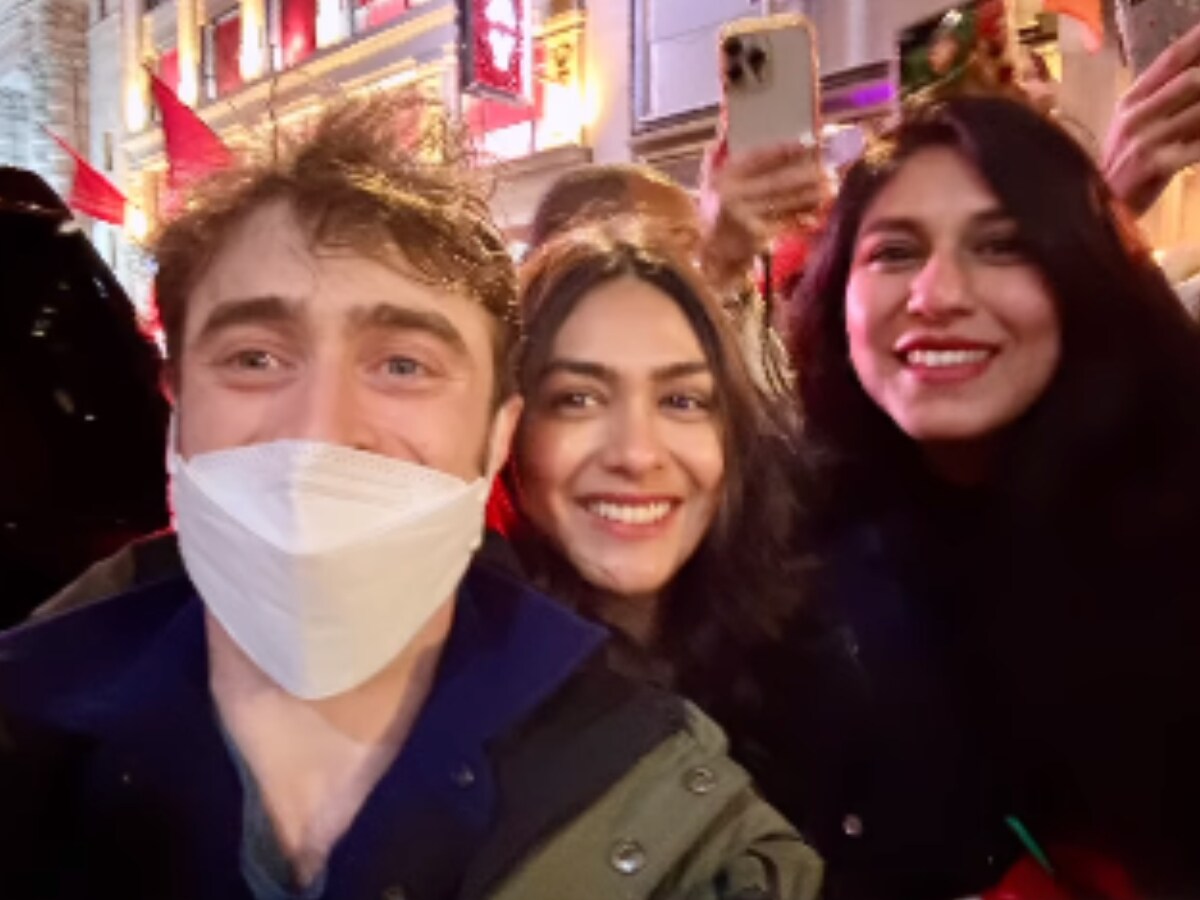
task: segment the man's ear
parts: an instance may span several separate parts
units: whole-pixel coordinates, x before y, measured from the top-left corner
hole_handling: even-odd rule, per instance
[[[523,410],[524,400],[520,395],[514,394],[500,405],[493,418],[488,450],[487,473],[489,479],[494,478],[508,459],[513,438]]]

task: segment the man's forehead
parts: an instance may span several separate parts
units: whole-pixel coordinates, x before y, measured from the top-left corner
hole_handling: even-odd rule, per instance
[[[197,299],[216,302],[229,296],[260,295],[266,293],[280,293],[281,281],[291,289],[286,292],[290,295],[309,293],[316,276],[313,254],[291,208],[283,202],[271,202],[248,210],[232,228],[219,246],[210,264],[196,286]],[[305,282],[310,282],[308,290],[304,290]]]
[[[232,252],[247,246],[269,244],[273,246],[285,246],[294,245],[296,249],[305,249],[306,242],[299,220],[290,203],[281,198],[256,204],[245,209],[232,228],[222,248],[222,253]]]
[[[287,203],[278,200],[253,209],[232,229],[197,288],[201,306],[247,297],[276,296],[303,303],[319,298],[334,301],[333,305],[371,305],[387,299],[406,299],[410,302],[441,304],[452,294],[413,269],[399,249],[382,241],[365,252],[349,246],[318,245]]]

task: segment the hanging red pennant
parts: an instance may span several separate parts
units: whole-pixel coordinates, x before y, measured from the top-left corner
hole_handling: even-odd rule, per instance
[[[70,207],[96,219],[116,225],[123,225],[125,220],[126,198],[107,178],[93,167],[67,142],[53,133],[46,131],[59,146],[73,158],[75,169],[70,194],[67,201]]]
[[[168,186],[175,197],[202,178],[229,165],[233,158],[229,149],[204,121],[176,95],[174,91],[152,73],[148,72],[154,100],[160,112],[168,165]]]

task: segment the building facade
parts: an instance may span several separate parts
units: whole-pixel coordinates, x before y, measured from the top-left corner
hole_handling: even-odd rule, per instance
[[[0,0],[0,163],[35,170],[60,193],[68,189],[73,168],[70,158],[55,144],[53,134],[77,147],[85,144],[88,133],[88,9],[85,0]]]
[[[230,146],[262,138],[270,129],[313,113],[327,100],[355,92],[405,86],[440,100],[468,124],[476,144],[496,175],[494,210],[516,244],[520,242],[539,196],[559,173],[592,160],[627,158],[628,120],[620,104],[627,90],[628,18],[607,14],[622,2],[596,4],[606,12],[595,15],[576,0],[91,0],[90,53],[94,113],[87,145],[94,160],[116,147],[112,176],[152,227],[165,210],[167,159],[149,94],[147,72],[154,72]],[[474,75],[460,50],[476,31],[481,54],[527,53],[524,80],[515,97],[464,88]],[[150,274],[135,245],[143,223],[138,215],[124,231],[97,224],[93,238],[135,296],[145,298]]]
[[[158,74],[224,138],[232,143],[310,110],[337,93],[404,84],[437,96],[467,120],[498,175],[494,212],[519,243],[538,199],[557,174],[588,161],[642,160],[695,187],[705,148],[715,135],[720,90],[715,38],[722,23],[744,16],[796,10],[810,17],[817,29],[824,121],[873,127],[892,109],[891,67],[897,29],[947,7],[947,0],[436,0],[90,0],[89,31],[90,130],[80,144],[153,222],[163,204],[166,162],[148,98],[145,66]],[[1110,39],[1100,53],[1089,52],[1074,21],[1042,14],[1042,0],[1010,0],[1021,40],[1041,53],[1059,82],[1059,106],[1086,136],[1102,135],[1127,81],[1110,21]],[[474,10],[498,20],[527,18],[532,38],[530,80],[523,101],[514,104],[463,93],[464,18]],[[23,140],[26,156],[49,153],[45,138],[26,130],[19,138],[2,110],[34,102],[53,107],[64,130],[82,121],[83,100],[68,112],[69,66],[55,63],[36,102],[31,89],[16,93],[7,85],[37,83],[35,60],[0,78],[0,154]],[[1144,222],[1149,237],[1158,247],[1200,237],[1199,180],[1185,175]],[[149,276],[132,244],[116,228],[95,227],[96,243],[129,285]],[[22,8],[26,21],[63,21],[48,12],[83,0],[0,0],[6,24]],[[67,162],[51,152],[59,181]]]

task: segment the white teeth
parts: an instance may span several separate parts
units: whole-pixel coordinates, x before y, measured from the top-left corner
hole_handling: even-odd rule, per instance
[[[643,504],[620,504],[604,501],[597,501],[586,504],[589,511],[608,520],[625,524],[634,524],[639,525],[652,524],[661,520],[667,516],[671,510],[672,504],[668,502],[659,502]]]
[[[905,354],[905,361],[912,365],[927,367],[944,367],[977,364],[986,360],[991,355],[989,350],[944,350],[940,351],[926,350],[914,350]]]

